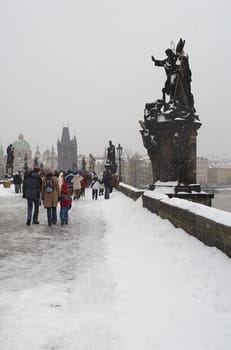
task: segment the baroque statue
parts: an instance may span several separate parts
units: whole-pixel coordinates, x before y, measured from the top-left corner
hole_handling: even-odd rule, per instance
[[[114,174],[116,173],[117,169],[116,159],[115,146],[112,142],[113,141],[109,141],[109,144],[107,148],[107,157],[105,167],[106,170],[109,170],[110,168],[111,173]]]
[[[112,143],[112,141],[109,141],[109,145],[107,149],[107,160],[108,160],[110,164],[115,164],[115,147]]]
[[[8,167],[13,166],[14,158],[14,148],[11,143],[7,148],[7,165],[10,166]]]
[[[153,179],[153,183],[159,180],[163,182],[170,181],[176,181],[187,186],[192,183],[196,183],[196,142],[197,130],[201,125],[194,104],[194,98],[191,89],[192,74],[189,63],[189,56],[184,52],[185,40],[180,39],[175,48],[167,48],[165,51],[166,57],[162,59],[158,59],[154,56],[150,56],[155,67],[163,67],[166,74],[166,79],[162,91],[162,96],[150,103],[146,103],[144,111],[144,121],[139,121],[142,129],[140,132],[142,136],[144,146],[146,149],[152,164]]]
[[[6,169],[6,173],[7,175],[10,168],[11,170],[11,175],[13,174],[14,160],[14,148],[12,144],[10,144],[7,148],[7,156]]]
[[[164,67],[167,77],[164,88],[162,89],[164,102],[166,102],[166,94],[169,95],[170,101],[173,103],[178,102],[191,107],[192,109],[194,105],[193,96],[191,92],[191,71],[189,66],[189,62],[188,55],[184,53],[183,49],[185,44],[185,40],[180,39],[177,45],[175,53],[171,48],[167,48],[165,52],[167,57],[162,60],[158,60],[151,56],[153,63],[154,61],[155,66]]]

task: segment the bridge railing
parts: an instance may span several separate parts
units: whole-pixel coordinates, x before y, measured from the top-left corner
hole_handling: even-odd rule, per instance
[[[206,245],[218,248],[231,258],[231,213],[209,207],[205,205],[178,198],[169,198],[168,196],[157,191],[149,191],[139,190],[133,187],[120,183],[119,190],[129,197],[136,201],[142,195],[143,206],[152,212],[164,219],[168,219],[176,228],[181,228],[201,241]]]

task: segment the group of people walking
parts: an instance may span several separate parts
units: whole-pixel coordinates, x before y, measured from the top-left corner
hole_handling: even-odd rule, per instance
[[[110,194],[115,186],[116,189],[118,185],[118,178],[116,174],[112,174],[110,170],[110,169],[106,171],[105,170],[101,178],[98,178],[97,174],[94,174],[93,179],[90,185],[92,189],[92,199],[98,200],[98,195],[104,195],[105,200],[110,198]]]
[[[60,211],[59,213],[61,225],[68,225],[69,211],[72,205],[72,195],[74,200],[79,200],[81,196],[85,196],[85,188],[90,186],[92,190],[92,199],[98,199],[98,194],[100,195],[104,194],[104,199],[109,199],[112,188],[116,187],[115,182],[113,187],[113,177],[110,170],[105,171],[101,179],[98,178],[96,173],[90,174],[85,174],[78,171],[74,173],[70,171],[66,173],[62,172],[54,172],[50,169],[43,171],[37,167],[32,170],[30,170],[25,173],[22,185],[23,198],[27,198],[27,225],[34,224],[39,224],[39,207],[42,202],[47,211],[47,218],[48,226],[57,225],[57,207],[60,202]]]
[[[34,224],[39,224],[38,218],[39,212],[39,207],[42,200],[44,206],[47,210],[47,214],[48,226],[56,225],[57,221],[57,207],[59,201],[60,203],[60,214],[61,224],[68,224],[68,210],[61,209],[64,207],[70,208],[71,204],[71,195],[67,189],[67,185],[63,183],[60,188],[57,174],[54,174],[51,169],[47,169],[45,173],[41,175],[41,170],[38,168],[34,168],[34,169],[25,174],[23,185],[23,198],[27,198],[27,225]]]

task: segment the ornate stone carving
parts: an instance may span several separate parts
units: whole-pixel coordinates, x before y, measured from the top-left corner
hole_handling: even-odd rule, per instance
[[[152,60],[157,67],[164,67],[167,76],[164,87],[162,90],[162,97],[151,103],[146,103],[144,111],[144,121],[140,121],[141,128],[140,132],[142,136],[144,146],[147,150],[149,156],[152,163],[153,179],[154,184],[158,180],[165,182],[168,181],[177,181],[179,185],[188,185],[196,182],[196,141],[197,131],[201,125],[194,104],[194,99],[191,90],[191,73],[188,56],[183,50],[186,41],[180,39],[175,50],[171,49],[166,50],[167,57],[162,60],[157,60],[152,55]]]

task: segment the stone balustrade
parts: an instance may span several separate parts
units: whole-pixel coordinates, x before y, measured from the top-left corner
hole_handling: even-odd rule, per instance
[[[228,256],[231,257],[231,213],[209,207],[205,205],[178,198],[170,198],[165,194],[155,191],[149,191],[139,190],[133,187],[120,183],[119,190],[129,197],[136,201],[142,195],[143,206],[152,212],[164,219],[168,219],[175,227],[184,229],[188,234],[192,235],[207,245],[216,247],[222,251]]]
[[[136,188],[129,185],[125,184],[121,182],[120,181],[118,189],[127,196],[133,199],[134,200],[136,200],[143,195],[144,191],[145,190],[140,190]]]

